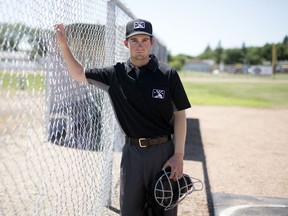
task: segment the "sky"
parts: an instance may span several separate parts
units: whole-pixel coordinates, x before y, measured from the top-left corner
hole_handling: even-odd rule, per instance
[[[288,0],[142,0],[121,0],[131,11],[136,17],[148,20],[152,23],[153,27],[154,35],[165,45],[172,55],[183,54],[194,56],[201,54],[209,44],[212,50],[217,47],[220,41],[222,48],[241,48],[244,42],[246,47],[255,46],[262,46],[268,43],[277,43],[282,42],[285,36],[288,35]]]

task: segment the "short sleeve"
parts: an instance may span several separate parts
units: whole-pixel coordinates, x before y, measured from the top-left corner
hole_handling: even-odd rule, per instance
[[[85,69],[85,75],[88,82],[88,83],[93,84],[96,80],[96,82],[100,82],[104,84],[109,86],[110,85],[112,76],[115,70],[113,65],[109,67],[101,68]]]
[[[191,106],[186,93],[184,87],[176,70],[172,68],[170,76],[170,84],[171,82],[170,88],[171,96],[174,104],[178,111],[190,108]]]

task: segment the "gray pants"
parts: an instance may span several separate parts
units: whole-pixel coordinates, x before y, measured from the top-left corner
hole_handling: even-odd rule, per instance
[[[174,145],[173,141],[169,141],[166,143],[155,145],[150,147],[142,148],[138,146],[126,144],[124,144],[121,165],[121,173],[120,180],[121,184],[120,189],[120,200],[121,216],[177,216],[177,206],[173,209],[166,211],[159,205],[151,200],[151,194],[152,190],[151,185],[154,182],[157,175],[161,170],[166,161],[174,154]]]

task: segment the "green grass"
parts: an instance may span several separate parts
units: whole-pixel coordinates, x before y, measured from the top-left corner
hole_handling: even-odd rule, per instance
[[[190,77],[189,75],[182,76],[183,84],[187,93],[189,100],[192,105],[211,105],[234,106],[265,108],[288,108],[288,76],[284,75],[278,76],[277,79],[269,77],[251,77],[247,78],[242,75],[230,76],[228,81],[227,76],[223,75],[222,77],[216,77],[212,75],[207,75],[201,74],[198,76],[193,73]],[[203,75],[205,76],[203,80]]]
[[[18,90],[23,90],[34,91],[44,91],[45,83],[45,76],[43,72],[27,72],[23,73],[19,72],[13,72],[9,71],[4,73],[5,72],[0,71],[0,90],[4,89],[7,90],[13,91]]]
[[[233,106],[253,107],[262,108],[288,108],[288,74],[278,74],[274,77],[255,77],[244,75],[238,75],[220,74],[216,76],[208,73],[197,73],[179,72],[189,99],[192,105],[210,105]],[[43,92],[45,88],[45,76],[43,72],[30,72],[26,73],[16,72],[0,72],[0,91],[5,90],[14,91],[21,90],[21,80],[24,81],[24,91],[30,91]]]
[[[250,74],[231,74],[224,72],[214,75],[210,73],[206,72],[196,72],[180,71],[180,73],[181,77],[196,78],[203,78],[218,79],[222,79],[227,78],[237,80],[257,80],[261,81],[270,80],[287,80],[288,82],[288,73],[282,74],[277,74],[274,76],[254,76]]]

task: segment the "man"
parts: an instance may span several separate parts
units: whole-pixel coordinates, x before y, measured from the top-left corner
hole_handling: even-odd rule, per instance
[[[177,216],[177,207],[164,212],[163,208],[151,201],[151,186],[157,174],[163,169],[167,167],[171,167],[171,174],[169,177],[174,180],[182,178],[183,172],[183,167],[184,147],[186,135],[186,118],[185,109],[190,107],[185,91],[176,70],[164,64],[158,62],[157,58],[149,53],[154,42],[153,35],[152,26],[150,22],[142,19],[136,19],[127,23],[126,28],[126,38],[123,43],[130,50],[130,57],[126,63],[118,63],[112,66],[101,68],[85,69],[77,59],[75,59],[67,43],[65,35],[65,29],[63,24],[55,24],[54,27],[57,31],[57,38],[68,69],[72,77],[79,82],[85,82],[106,89],[111,99],[119,123],[126,137],[122,156],[121,167],[120,206],[122,216],[129,216],[158,215]]]

